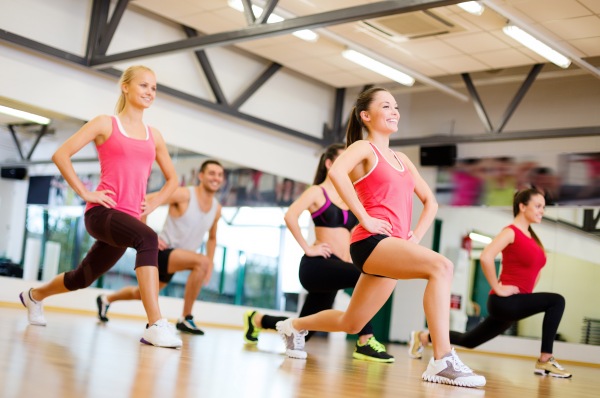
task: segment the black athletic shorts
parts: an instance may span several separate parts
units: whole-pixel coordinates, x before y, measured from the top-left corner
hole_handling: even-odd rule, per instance
[[[158,251],[158,260],[159,280],[160,282],[169,283],[173,277],[175,273],[168,273],[168,260],[171,253],[174,249],[170,248]]]
[[[387,235],[381,234],[376,234],[378,235],[373,235],[359,241],[355,242],[350,245],[350,252],[353,264],[358,267],[361,272],[366,274],[376,276],[383,277],[385,276],[370,274],[366,273],[363,269],[365,263],[379,242],[388,237]]]

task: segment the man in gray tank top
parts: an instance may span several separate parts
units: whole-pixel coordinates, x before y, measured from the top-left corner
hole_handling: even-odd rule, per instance
[[[221,214],[221,206],[215,197],[224,180],[224,169],[218,161],[209,159],[203,162],[198,175],[200,181],[197,186],[178,187],[167,202],[169,206],[168,215],[162,230],[159,234],[159,288],[164,288],[170,281],[176,272],[186,270],[190,271],[185,287],[183,312],[176,325],[180,331],[200,335],[205,333],[194,324],[192,308],[201,288],[209,282],[213,268],[213,262],[216,246],[217,225]],[[97,300],[99,320],[107,322],[107,310],[112,303],[119,300],[140,300],[139,286],[127,286],[112,294],[98,296]],[[207,232],[206,255],[197,253]],[[151,199],[153,194],[149,194],[146,198]]]

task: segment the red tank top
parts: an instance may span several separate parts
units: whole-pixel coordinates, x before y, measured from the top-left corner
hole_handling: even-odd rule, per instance
[[[412,174],[394,153],[394,157],[398,161],[398,165],[392,165],[385,159],[376,146],[370,143],[376,158],[376,162],[374,166],[365,176],[354,182],[354,187],[360,201],[368,214],[372,217],[388,221],[392,226],[392,236],[407,240],[411,226],[412,210],[412,202],[415,184]],[[352,233],[351,242],[359,241],[373,235],[359,224]]]
[[[96,190],[110,190],[116,193],[112,197],[116,203],[115,210],[121,211],[139,219],[141,214],[141,204],[146,192],[147,184],[155,157],[155,145],[150,127],[146,127],[147,131],[147,136],[145,140],[134,139],[126,135],[116,116],[112,118],[112,132],[109,138],[100,145],[96,146],[101,169],[100,180]],[[88,203],[85,211],[100,205],[95,203]]]
[[[513,243],[508,245],[502,252],[502,270],[499,280],[504,285],[513,285],[519,288],[520,293],[532,293],[534,288],[535,282],[540,271],[546,263],[546,256],[544,250],[538,245],[534,239],[527,236],[518,228],[514,225],[510,225],[506,228],[511,228],[515,235]]]

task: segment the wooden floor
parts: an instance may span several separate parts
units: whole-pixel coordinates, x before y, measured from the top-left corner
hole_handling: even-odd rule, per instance
[[[405,345],[390,344],[387,350],[397,357],[394,364],[382,364],[352,360],[353,344],[343,339],[314,338],[307,344],[308,360],[287,359],[281,342],[275,333],[262,333],[258,347],[244,346],[241,330],[207,327],[205,336],[182,335],[184,347],[180,350],[151,347],[138,343],[145,323],[137,319],[116,318],[104,325],[97,322],[93,315],[46,311],[47,327],[27,325],[25,309],[0,306],[0,398],[25,397],[144,397],[192,397],[196,398],[261,397],[329,397],[333,398],[374,397],[475,397],[498,398],[598,397],[600,386],[600,368],[578,364],[564,363],[575,376],[571,379],[558,379],[533,375],[534,359],[518,358],[459,351],[461,360],[487,377],[487,385],[480,389],[463,388],[422,382],[420,377],[432,352],[426,349],[424,360],[409,359]]]

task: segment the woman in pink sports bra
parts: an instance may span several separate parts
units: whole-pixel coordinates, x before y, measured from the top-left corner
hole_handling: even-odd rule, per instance
[[[50,296],[87,287],[114,265],[130,246],[137,251],[135,269],[149,326],[144,330],[141,342],[152,345],[175,348],[181,347],[182,342],[175,332],[175,328],[162,318],[158,301],[158,235],[139,219],[151,212],[171,195],[178,185],[177,176],[165,143],[159,131],[144,124],[142,119],[144,110],[150,107],[155,98],[157,84],[154,72],[145,66],[132,66],[124,71],[119,82],[121,93],[116,109],[116,116],[101,115],[92,119],[58,148],[52,158],[64,178],[79,196],[87,203],[84,218],[87,231],[96,241],[77,268],[58,275],[50,281],[40,286],[21,293],[20,300],[27,309],[29,324],[46,326],[42,300]],[[70,158],[90,142],[95,142],[101,167],[100,182],[95,191],[90,191],[78,177]],[[146,188],[152,165],[156,161],[160,167],[167,182],[151,201],[146,201]]]
[[[450,345],[449,332],[450,291],[454,266],[447,258],[418,244],[433,221],[437,210],[437,202],[431,190],[406,155],[389,149],[389,136],[397,131],[400,117],[394,97],[383,88],[370,88],[360,94],[351,113],[347,133],[347,149],[336,161],[330,170],[329,175],[338,193],[361,223],[352,233],[351,254],[353,262],[362,272],[346,311],[326,310],[313,315],[282,321],[277,324],[278,332],[289,345],[299,347],[303,344],[303,335],[308,330],[355,333],[382,307],[395,288],[397,279],[426,279],[428,283],[424,293],[423,304],[433,342],[433,356],[422,376],[425,381],[470,387],[480,387],[485,385],[486,380],[462,363]],[[423,203],[423,210],[414,228],[411,228],[412,200],[414,194]],[[363,140],[363,130],[367,131],[367,137]]]

